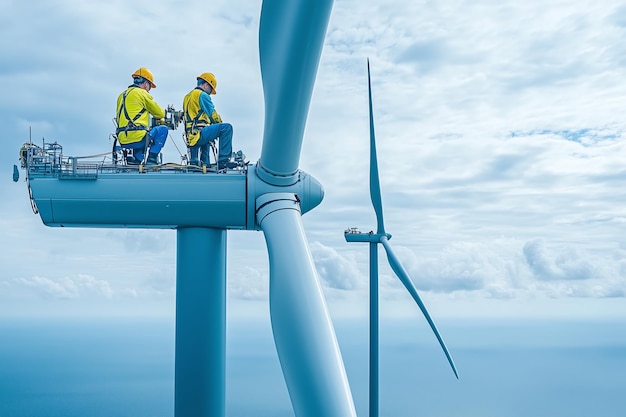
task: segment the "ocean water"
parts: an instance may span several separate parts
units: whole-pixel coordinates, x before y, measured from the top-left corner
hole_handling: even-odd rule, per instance
[[[625,416],[626,412],[626,321],[547,321],[486,322],[444,322],[439,325],[460,373],[460,380],[455,379],[427,326],[399,321],[381,323],[380,415],[388,417],[554,417]],[[167,320],[4,320],[0,321],[0,417],[17,417],[172,417],[174,406],[174,324]],[[227,415],[233,417],[289,417],[293,415],[272,339],[269,322],[235,322],[228,326],[227,388]],[[336,328],[359,417],[367,416],[367,328],[365,322],[338,322]]]

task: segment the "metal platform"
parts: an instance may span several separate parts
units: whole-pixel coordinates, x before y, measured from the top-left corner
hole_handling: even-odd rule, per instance
[[[323,197],[323,189],[319,183],[305,172],[299,171],[295,182],[288,186],[276,187],[261,180],[257,175],[257,165],[240,161],[235,168],[217,170],[215,164],[202,167],[184,164],[168,163],[157,165],[128,165],[111,153],[79,157],[67,157],[63,155],[62,146],[57,143],[43,143],[43,147],[28,142],[20,150],[20,162],[27,175],[26,180],[34,212],[40,215],[44,225],[60,227],[93,227],[154,228],[207,227],[212,228],[258,230],[259,226],[256,222],[257,198],[268,193],[289,193],[297,195],[301,210],[305,213],[320,203]]]

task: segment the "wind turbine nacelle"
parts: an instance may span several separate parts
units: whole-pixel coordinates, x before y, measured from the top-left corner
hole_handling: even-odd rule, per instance
[[[299,201],[301,213],[305,213],[321,203],[324,193],[323,188],[317,180],[303,171],[297,171],[298,179],[293,185],[279,186],[267,184],[256,175],[256,165],[248,165],[246,170],[232,170],[225,173],[207,173],[174,171],[128,172],[101,172],[91,175],[74,176],[48,171],[41,173],[30,171],[28,179],[34,202],[45,225],[57,227],[163,228],[196,227],[248,230],[259,230],[256,220],[256,199],[262,195],[274,193],[293,193]]]

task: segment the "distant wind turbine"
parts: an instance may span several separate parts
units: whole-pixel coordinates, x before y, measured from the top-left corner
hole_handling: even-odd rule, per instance
[[[370,136],[370,195],[377,219],[377,232],[361,233],[355,228],[351,228],[345,231],[344,235],[347,242],[369,242],[370,274],[370,348],[369,403],[370,417],[377,417],[379,412],[379,351],[378,347],[379,329],[378,280],[378,243],[382,244],[386,252],[389,264],[394,272],[403,284],[419,307],[437,338],[456,377],[458,380],[458,373],[451,356],[442,338],[408,274],[393,251],[389,243],[391,235],[385,232],[380,184],[377,160],[372,102],[372,93],[369,58],[367,62],[368,80],[369,114]]]

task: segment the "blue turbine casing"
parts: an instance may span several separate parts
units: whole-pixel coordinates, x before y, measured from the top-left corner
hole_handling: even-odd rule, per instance
[[[173,228],[184,226],[246,229],[246,177],[242,175],[210,175],[167,173],[116,173],[114,174],[100,174],[97,179],[90,180],[80,179],[60,179],[56,177],[33,177],[29,178],[33,197],[38,208],[43,222],[49,226],[68,226]]]
[[[256,165],[249,165],[247,173],[243,170],[217,174],[213,173],[204,174],[179,172],[117,173],[101,173],[96,177],[87,179],[65,178],[52,174],[40,175],[31,173],[29,180],[32,194],[44,224],[48,226],[73,227],[112,227],[151,228],[205,227],[225,229],[238,229],[259,230],[255,217],[255,202],[258,196],[269,193],[292,193],[298,196],[301,211],[305,213],[321,203],[324,193],[321,184],[307,173],[298,170],[296,183],[288,186],[277,186],[268,184],[256,177]]]

